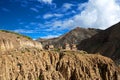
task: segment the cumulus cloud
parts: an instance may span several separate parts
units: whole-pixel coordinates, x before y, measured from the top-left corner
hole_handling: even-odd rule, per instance
[[[38,0],[38,2],[42,2],[46,4],[52,4],[52,0]]]
[[[55,14],[46,14],[42,17],[45,19],[51,18],[54,17],[59,17],[63,16],[63,14],[59,14],[53,13]]]
[[[85,10],[82,11],[81,14],[76,15],[80,18],[77,20],[82,21],[83,25],[83,26],[94,27],[100,28],[104,29],[118,22],[119,20],[120,22],[120,12],[119,14],[120,10],[120,6],[116,2],[115,0],[89,0],[89,1],[86,5]]]
[[[119,6],[120,2],[119,4],[117,0],[117,3],[116,0],[90,0],[86,3],[80,4],[78,6],[78,11],[80,12],[70,18],[62,20],[57,20],[59,21],[54,20],[50,25],[53,26],[53,29],[59,28],[57,27],[60,26],[62,27],[58,29],[73,28],[78,26],[83,27],[91,27],[96,28],[105,29],[114,24],[120,21],[120,4]]]

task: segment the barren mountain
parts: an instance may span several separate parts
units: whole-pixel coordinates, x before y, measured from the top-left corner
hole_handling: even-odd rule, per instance
[[[50,39],[38,39],[37,41],[41,42],[43,45],[43,46],[47,44],[51,44],[55,46],[55,47],[62,46],[66,43],[72,44],[71,43],[77,44],[83,40],[89,38],[94,35],[98,32],[102,30],[100,30],[91,28],[86,29],[78,27],[65,34],[59,37]]]
[[[22,47],[36,47],[42,49],[42,47],[41,43],[34,41],[28,37],[23,35],[21,35],[17,33],[7,31],[1,30],[0,31],[0,51],[4,51],[11,50],[17,48],[15,49]]]
[[[41,44],[34,41],[25,36],[15,33],[12,32],[0,31],[0,74],[0,80],[119,80],[120,78],[119,74],[119,70],[118,68],[113,61],[109,58],[102,56],[98,54],[87,54],[87,52],[83,51],[51,51],[43,50]]]
[[[78,46],[78,47],[80,50],[84,50],[90,53],[93,53],[100,52],[102,55],[107,56],[115,60],[119,61],[120,59],[120,22],[107,29],[98,33],[92,37],[88,39],[82,41]]]

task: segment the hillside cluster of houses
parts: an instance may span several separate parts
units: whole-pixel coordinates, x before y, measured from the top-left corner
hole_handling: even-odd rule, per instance
[[[54,47],[54,45],[45,45],[44,49],[45,48],[47,50],[52,50],[56,49],[65,50],[72,50],[76,51],[77,49],[76,44],[70,44],[66,43],[63,47],[61,46],[57,48]]]

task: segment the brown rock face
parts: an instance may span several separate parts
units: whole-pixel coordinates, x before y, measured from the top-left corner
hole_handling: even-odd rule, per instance
[[[42,47],[41,43],[37,42],[22,36],[14,33],[2,31],[0,31],[0,51],[6,51],[11,50],[16,48],[25,47],[36,47],[40,49],[42,49]]]
[[[22,48],[17,51],[6,52],[9,54],[1,54],[0,57],[0,80],[119,80],[118,77],[118,73],[117,68],[112,60],[108,58],[104,57],[100,55],[86,54],[83,53],[85,52],[60,52],[60,53],[52,51],[41,51],[40,49],[34,48]]]
[[[65,47],[63,46],[67,43],[70,44],[74,44],[72,43],[77,44],[83,40],[89,38],[94,35],[100,31],[102,30],[94,29],[90,28],[86,29],[78,27],[76,28],[65,34],[60,36],[60,37],[48,39],[38,39],[37,41],[41,42],[43,46],[52,44],[53,46],[54,44],[55,48],[60,47]]]
[[[86,54],[86,52],[82,51],[57,51],[59,52],[53,51],[47,51],[43,50],[41,44],[35,41],[29,39],[23,36],[7,32],[0,31],[0,80],[119,80],[119,72],[117,67],[111,59],[107,58],[97,54],[96,55],[90,54]]]
[[[115,60],[120,64],[120,22],[116,24],[109,28],[105,30],[100,32],[89,39],[84,40],[78,45],[78,49],[80,50],[84,50],[90,53],[95,53],[99,52],[103,55],[111,58]]]

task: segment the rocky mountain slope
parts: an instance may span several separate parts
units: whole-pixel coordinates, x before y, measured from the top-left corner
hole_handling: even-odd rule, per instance
[[[16,33],[4,31],[0,31],[0,80],[119,80],[120,78],[119,73],[119,69],[111,59],[104,57],[98,54],[87,54],[86,52],[82,51],[51,51],[43,50],[41,44],[37,42],[32,40],[27,37]]]
[[[1,30],[0,31],[0,52],[3,51],[11,50],[17,48],[15,49],[22,47],[36,47],[42,49],[42,47],[41,43],[34,41],[28,37],[26,36],[21,35],[17,33],[7,31]]]
[[[118,70],[113,61],[110,59],[97,54],[84,54],[86,53],[82,51],[78,52],[72,52],[67,51],[63,52],[47,51],[43,51],[39,49],[35,48],[22,48],[16,51],[14,50],[12,51],[6,53],[8,54],[1,54],[0,57],[0,80],[118,80],[120,79]]]
[[[78,45],[78,49],[87,51],[88,52],[93,53],[100,52],[102,55],[107,56],[115,60],[119,61],[120,59],[120,22],[107,29],[98,33],[89,39],[84,40]]]
[[[38,39],[37,41],[41,42],[43,45],[43,46],[49,44],[51,44],[55,46],[56,47],[62,46],[66,43],[71,44],[72,43],[77,44],[83,40],[89,38],[94,35],[98,32],[102,30],[100,30],[91,28],[86,29],[78,27],[65,34],[59,37],[50,39]]]

